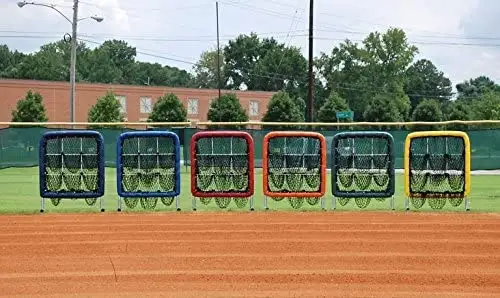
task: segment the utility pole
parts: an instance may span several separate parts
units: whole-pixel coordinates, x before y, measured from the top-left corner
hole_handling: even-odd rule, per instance
[[[309,17],[309,54],[308,61],[309,65],[308,74],[308,89],[307,112],[307,122],[313,122],[314,116],[313,118],[314,112],[314,102],[313,93],[314,84],[313,61],[313,15],[314,1],[310,0]]]
[[[75,101],[76,67],[76,61],[77,39],[77,26],[78,22],[84,20],[88,19],[92,19],[97,22],[101,23],[104,19],[103,17],[95,16],[80,18],[78,18],[78,8],[79,0],[73,0],[73,15],[72,20],[61,11],[53,4],[49,4],[33,2],[21,1],[17,2],[17,7],[22,8],[28,5],[31,6],[40,6],[44,7],[49,8],[55,11],[63,17],[72,25],[72,29],[71,40],[69,41],[71,45],[70,77],[70,104],[69,102],[70,110],[70,118],[71,122],[75,122]],[[66,42],[66,34],[64,39]]]
[[[74,0],[73,7],[72,35],[71,40],[71,51],[70,74],[70,119],[72,123],[75,122],[75,112],[76,82],[76,61],[77,39],[77,34],[78,12],[78,8],[79,0]]]
[[[216,16],[217,36],[217,76],[218,96],[219,100],[221,96],[221,67],[220,62],[221,64],[220,57],[220,48],[219,29],[219,17],[218,2],[216,2]]]

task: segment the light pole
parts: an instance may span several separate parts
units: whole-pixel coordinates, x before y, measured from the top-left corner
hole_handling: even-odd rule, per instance
[[[73,0],[73,15],[72,20],[65,15],[52,4],[46,4],[33,2],[21,1],[16,4],[21,8],[27,5],[41,6],[49,8],[55,11],[65,18],[72,26],[71,45],[71,51],[70,74],[70,121],[75,123],[75,99],[76,91],[75,93],[76,77],[76,61],[77,39],[77,26],[78,22],[87,19],[92,19],[98,22],[102,22],[105,18],[98,16],[94,16],[82,18],[78,19],[78,8],[79,0]]]

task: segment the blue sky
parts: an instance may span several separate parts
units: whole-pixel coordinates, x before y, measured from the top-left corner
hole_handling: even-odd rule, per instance
[[[362,40],[370,31],[384,30],[391,26],[405,28],[411,41],[419,47],[421,56],[432,60],[455,84],[465,79],[485,74],[500,82],[500,33],[495,32],[499,25],[500,1],[488,0],[407,0],[403,1],[387,0],[315,0],[315,53],[328,52],[343,39]],[[79,37],[97,42],[112,38],[125,40],[142,52],[158,56],[137,55],[139,60],[157,62],[191,70],[192,64],[197,61],[202,51],[216,47],[215,0],[140,0],[80,0],[80,18],[96,14],[105,18],[104,22],[98,23],[88,20],[79,23]],[[221,44],[241,33],[255,32],[263,36],[273,36],[282,41],[302,48],[303,54],[307,54],[308,0],[219,0]],[[15,0],[0,0],[0,29],[1,43],[6,43],[12,48],[27,52],[36,51],[42,44],[60,39],[63,34],[71,31],[70,24],[55,12],[48,8],[28,6],[19,9]],[[72,0],[40,0],[41,3],[50,3],[71,17]]]

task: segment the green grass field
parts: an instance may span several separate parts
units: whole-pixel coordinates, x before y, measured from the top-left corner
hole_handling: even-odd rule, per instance
[[[0,188],[2,192],[0,202],[0,213],[32,213],[39,212],[40,205],[38,177],[38,168],[13,168],[0,170]],[[471,212],[500,212],[500,176],[484,175],[485,176],[472,175]],[[63,200],[59,206],[54,207],[48,199],[46,205],[46,212],[98,212],[98,205],[91,207],[87,206],[83,200]],[[106,177],[105,206],[107,212],[114,212],[117,208],[116,177],[114,168],[106,168]],[[180,200],[183,211],[191,211],[190,178],[189,172],[184,169],[182,173],[181,192]],[[255,211],[264,210],[262,183],[262,175],[258,169],[256,174],[255,203]],[[396,210],[404,210],[403,176],[399,173],[396,178],[396,189],[395,202]],[[278,210],[282,211],[293,210],[287,201],[275,202],[269,199],[269,206],[271,210]],[[366,210],[389,210],[389,202],[379,202],[373,200]],[[328,176],[326,202],[326,207],[330,210],[332,202],[329,177]],[[220,210],[213,202],[207,206],[198,203],[198,210],[207,210],[216,211]],[[359,210],[352,201],[346,206],[342,207],[337,204],[337,210]],[[174,206],[165,208],[159,201],[155,211],[174,210]],[[443,210],[449,210],[464,211],[464,205],[454,208],[447,204]],[[305,203],[301,210],[320,210],[319,206],[310,206]],[[227,210],[238,210],[232,201]],[[426,204],[421,210],[433,210]],[[143,211],[139,204],[134,210]],[[122,210],[127,211],[124,205]],[[247,207],[241,210],[248,210]]]

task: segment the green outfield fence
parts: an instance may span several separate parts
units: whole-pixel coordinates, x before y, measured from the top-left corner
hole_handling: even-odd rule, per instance
[[[0,135],[0,169],[12,167],[29,167],[38,166],[38,148],[40,138],[45,131],[79,129],[86,129],[92,124],[101,128],[91,128],[98,131],[104,136],[106,166],[115,167],[116,149],[116,142],[119,135],[125,131],[142,130],[146,129],[155,130],[169,130],[174,132],[180,137],[183,155],[182,159],[185,166],[190,165],[190,139],[196,132],[206,130],[237,130],[249,132],[255,140],[255,167],[261,167],[262,161],[262,141],[267,132],[279,130],[291,130],[314,131],[319,132],[326,137],[329,151],[332,137],[339,132],[356,130],[361,131],[387,131],[394,137],[396,157],[395,169],[403,169],[404,144],[407,134],[416,130],[460,130],[468,133],[472,147],[472,170],[495,170],[500,169],[500,121],[483,120],[479,121],[414,122],[401,122],[387,123],[383,122],[329,123],[277,123],[251,122],[239,123],[229,122],[221,123],[203,122],[193,123],[189,122],[169,123],[71,123],[63,122],[41,123],[20,123],[0,122]],[[264,127],[257,129],[239,129],[233,127]],[[459,126],[463,129],[455,129]],[[330,159],[330,151],[327,158]]]

